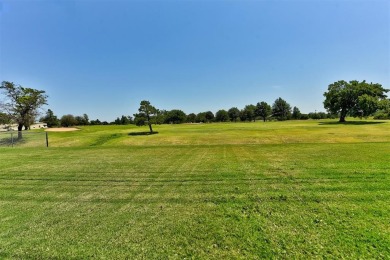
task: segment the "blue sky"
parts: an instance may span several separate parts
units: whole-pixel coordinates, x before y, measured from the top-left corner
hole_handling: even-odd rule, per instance
[[[281,97],[304,112],[323,111],[323,94],[330,83],[339,80],[364,80],[381,84],[390,89],[390,1],[334,1],[330,0],[310,1],[213,1],[209,0],[193,1],[127,1],[123,0],[103,1],[82,0],[72,1],[0,0],[0,80],[12,81],[23,86],[44,90],[49,94],[48,107],[58,116],[70,113],[76,115],[88,114],[90,118],[111,121],[119,116],[135,114],[141,100],[148,100],[157,107],[163,109],[181,109],[187,113],[228,109],[234,106],[239,108],[262,101],[272,104],[276,98]]]

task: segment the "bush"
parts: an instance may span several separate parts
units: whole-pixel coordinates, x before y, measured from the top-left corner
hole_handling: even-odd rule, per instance
[[[382,111],[377,112],[374,116],[374,119],[383,120],[390,120],[390,113],[386,113]]]
[[[308,120],[309,119],[309,115],[307,114],[301,114],[300,117],[301,120]]]
[[[66,127],[73,126],[77,124],[77,122],[74,116],[70,114],[62,116],[60,120],[61,126]]]

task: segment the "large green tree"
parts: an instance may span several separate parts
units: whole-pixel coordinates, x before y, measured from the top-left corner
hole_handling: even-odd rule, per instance
[[[206,110],[205,115],[206,122],[210,122],[209,123],[213,121],[214,121],[215,116],[214,115],[211,111],[207,111]]]
[[[187,120],[185,120],[189,123],[194,123],[196,120],[196,114],[192,113],[191,113],[187,115]]]
[[[238,120],[240,116],[240,111],[237,107],[233,107],[229,109],[228,112],[229,117],[232,121],[237,122],[237,118]]]
[[[77,125],[81,126],[84,125],[88,125],[90,124],[88,115],[87,114],[83,114],[83,116],[75,116],[76,124]]]
[[[195,122],[200,123],[205,123],[207,121],[206,116],[206,112],[201,112],[197,114],[195,120]]]
[[[271,106],[267,103],[263,101],[258,103],[257,103],[255,111],[256,116],[258,116],[262,118],[265,123],[267,119],[270,115],[271,117],[272,111]]]
[[[375,83],[368,83],[365,81],[360,82],[355,80],[347,82],[343,80],[341,80],[328,85],[328,91],[324,93],[325,99],[324,106],[331,114],[340,114],[339,122],[345,122],[346,115],[355,116],[367,116],[373,113],[378,109],[380,101],[386,98],[385,94],[390,90],[384,89],[381,84]]]
[[[77,125],[77,121],[73,115],[71,114],[66,114],[68,115],[63,115],[60,120],[60,122],[61,126],[66,127],[74,126]]]
[[[27,129],[38,114],[38,109],[43,105],[47,104],[47,96],[43,90],[38,90],[30,88],[26,88],[19,85],[14,84],[13,82],[3,81],[0,87],[6,97],[6,100],[2,107],[11,117],[18,125],[18,132],[19,130],[18,138],[22,138],[22,134],[23,126]]]
[[[279,97],[280,98],[276,99],[272,106],[272,116],[281,121],[289,119],[291,116],[291,107],[286,101]]]
[[[178,124],[186,122],[187,116],[182,110],[174,109],[175,110],[168,111],[165,118],[165,123],[169,123]]]
[[[156,115],[158,110],[153,106],[151,105],[149,101],[144,100],[140,102],[140,106],[138,110],[139,112],[138,114],[134,114],[135,121],[136,125],[140,126],[144,125],[148,125],[150,130],[150,133],[153,133],[152,124],[152,120]]]
[[[215,120],[218,122],[228,122],[230,120],[229,115],[227,111],[222,109],[222,110],[217,111],[215,116]]]
[[[242,121],[255,121],[256,117],[256,112],[255,114],[256,106],[251,104],[250,105],[246,105],[242,111],[241,110],[240,117]]]

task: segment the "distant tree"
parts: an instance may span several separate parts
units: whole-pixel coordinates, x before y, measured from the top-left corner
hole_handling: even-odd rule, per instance
[[[247,115],[244,109],[241,109],[240,112],[240,116],[239,117],[242,122],[247,121],[248,120]]]
[[[338,118],[338,115],[337,114],[333,114],[328,112],[326,115],[326,118],[330,119],[334,119]]]
[[[155,117],[157,113],[157,109],[153,106],[151,105],[149,101],[144,100],[140,102],[140,106],[138,110],[139,112],[138,114],[134,114],[135,120],[136,125],[140,126],[144,125],[148,125],[150,130],[150,133],[153,133],[152,125],[152,121],[153,117]]]
[[[308,120],[309,119],[309,115],[307,114],[301,114],[300,119],[303,120]]]
[[[309,112],[308,115],[309,119],[314,119],[317,120],[315,119],[320,119],[319,114],[318,116],[317,112]]]
[[[75,125],[84,125],[83,120],[84,119],[80,116],[75,116],[75,118],[74,118],[76,122]]]
[[[197,114],[196,117],[196,122],[199,123],[205,123],[207,121],[206,116],[206,112],[201,112]]]
[[[240,117],[242,121],[255,121],[256,117],[255,110],[256,110],[256,106],[251,104],[250,105],[246,105],[242,111],[241,112]]]
[[[213,113],[211,111],[207,111],[206,113],[205,111],[205,116],[206,122],[213,122],[215,117]]]
[[[197,122],[196,121],[196,114],[192,113],[191,112],[188,116],[187,114],[187,118],[186,122],[191,123]]]
[[[237,122],[237,118],[238,120],[240,116],[240,111],[237,107],[233,107],[229,109],[228,112],[229,117],[232,121]]]
[[[40,119],[40,121],[46,123],[47,127],[55,127],[60,125],[60,120],[54,114],[52,110],[50,109],[48,109],[45,116]]]
[[[125,116],[123,114],[120,120],[120,121],[122,125],[126,125],[131,124],[133,120],[131,116]]]
[[[379,107],[378,105],[380,101],[386,98],[385,94],[390,90],[384,89],[381,84],[375,83],[368,83],[365,81],[360,82],[355,80],[347,82],[343,80],[341,80],[328,85],[328,91],[324,93],[325,97],[324,106],[331,114],[340,114],[339,122],[345,122],[346,115],[350,115],[355,117],[360,116],[367,116],[376,111]]]
[[[318,112],[320,119],[326,119],[328,116],[328,114],[324,112]]]
[[[294,105],[292,114],[291,118],[296,120],[300,119],[301,115],[301,113],[299,109],[295,106]]]
[[[182,110],[174,109],[175,110],[168,111],[165,118],[165,123],[169,123],[178,124],[186,122],[187,116]]]
[[[315,111],[317,112],[310,112],[308,115],[309,118],[312,119],[318,120],[319,119],[324,119],[328,118],[328,114],[324,112],[319,112]]]
[[[87,114],[83,114],[83,116],[76,116],[75,119],[76,122],[75,125],[89,125],[89,118]]]
[[[10,123],[11,125],[12,119],[9,114],[4,113],[0,112],[0,124],[5,125],[9,125]]]
[[[217,111],[216,115],[215,116],[215,120],[218,122],[226,122],[230,121],[229,115],[227,111],[222,109],[222,110]]]
[[[272,108],[272,116],[281,121],[286,120],[288,120],[291,116],[291,107],[286,101],[279,97],[279,98],[274,101]]]
[[[60,122],[61,126],[65,127],[74,126],[77,124],[77,121],[73,115],[69,114],[65,115],[63,115],[60,120]]]
[[[272,111],[271,106],[266,103],[267,102],[261,101],[263,102],[257,103],[255,111],[255,115],[262,118],[265,123],[266,121],[266,119],[270,116],[272,115]]]
[[[166,117],[168,112],[169,111],[163,110],[156,109],[156,111],[155,115],[152,120],[153,123],[156,124],[162,124],[166,121]]]
[[[94,120],[92,120],[90,121],[90,125],[101,125],[102,124],[100,120],[98,119]]]
[[[22,139],[22,134],[23,126],[28,128],[34,120],[38,113],[38,109],[43,105],[47,104],[47,96],[44,91],[30,88],[25,88],[19,85],[14,84],[13,82],[3,81],[0,87],[3,91],[6,98],[6,102],[1,106],[4,110],[18,125],[18,139]]]
[[[83,121],[84,125],[89,125],[90,124],[88,115],[87,114],[83,114]]]

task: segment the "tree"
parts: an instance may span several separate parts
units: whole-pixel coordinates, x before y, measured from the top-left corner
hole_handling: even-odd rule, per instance
[[[54,114],[52,110],[50,109],[49,108],[46,114],[40,121],[46,123],[47,127],[54,127],[59,125],[60,123],[58,118]]]
[[[149,101],[144,100],[140,102],[140,106],[138,110],[139,112],[138,114],[134,114],[135,120],[136,125],[140,126],[148,124],[150,131],[150,133],[153,133],[152,125],[152,121],[153,117],[155,117],[157,113],[157,109],[153,106],[151,105]]]
[[[66,127],[73,126],[77,124],[78,123],[76,119],[73,115],[69,114],[65,115],[63,115],[60,120],[60,122],[61,126]]]
[[[384,100],[380,100],[378,104],[379,108],[380,109],[389,113],[390,113],[390,99],[382,99]]]
[[[327,114],[324,112],[310,112],[308,115],[309,118],[312,119],[324,119],[328,118],[328,114]]]
[[[76,116],[75,119],[76,122],[75,125],[89,125],[89,118],[87,114],[83,114],[83,116]]]
[[[266,120],[270,115],[271,117],[272,111],[271,106],[266,103],[267,102],[261,101],[263,102],[257,103],[255,111],[256,116],[258,116],[262,118],[265,123],[266,121]]]
[[[374,118],[375,119],[390,119],[390,99],[384,99],[378,102],[378,106],[379,110],[375,113]]]
[[[165,123],[169,123],[178,124],[186,122],[187,116],[182,110],[181,110],[173,109],[175,110],[168,111],[165,118]]]
[[[84,125],[89,125],[89,118],[87,114],[83,114],[83,121]]]
[[[276,99],[272,106],[272,116],[281,121],[289,119],[291,115],[291,107],[286,101],[279,97],[280,98]]]
[[[155,115],[152,120],[154,124],[163,124],[165,122],[168,111],[164,110],[164,109],[162,110],[156,109],[156,111]]]
[[[300,119],[303,120],[308,120],[309,119],[309,115],[307,114],[301,114]]]
[[[13,82],[3,81],[0,87],[1,91],[2,89],[7,99],[5,104],[2,104],[4,108],[10,116],[18,125],[18,132],[19,130],[18,139],[22,138],[22,134],[21,132],[24,126],[28,128],[37,115],[39,108],[47,103],[47,95],[45,95],[45,91],[22,87],[22,86],[14,84]]]
[[[90,123],[92,125],[100,125],[103,123],[98,119],[94,120],[91,120]]]
[[[187,114],[187,120],[185,120],[189,123],[193,123],[196,122],[196,114],[192,113],[191,112],[188,116]]]
[[[255,121],[256,116],[255,112],[256,108],[257,107],[251,104],[250,105],[246,105],[244,109],[241,112],[241,113],[240,117],[242,121]]]
[[[376,98],[375,97],[365,94],[363,95],[358,97],[358,111],[355,112],[357,112],[359,117],[361,118],[363,117],[367,117],[371,115],[377,111],[379,107],[379,100]]]
[[[390,90],[384,89],[381,84],[375,83],[368,83],[365,81],[360,82],[355,80],[347,82],[343,80],[341,80],[328,85],[328,91],[324,93],[325,99],[324,106],[331,114],[340,114],[339,122],[345,122],[346,115],[357,116],[366,116],[371,114],[378,109],[378,102],[386,98],[385,94]]]
[[[12,119],[8,114],[0,112],[0,125],[6,125],[2,127],[5,129],[9,129],[11,122],[12,124]]]
[[[233,107],[229,109],[228,112],[229,117],[232,121],[237,122],[237,120],[240,116],[240,111],[237,107]]]
[[[230,119],[227,111],[222,109],[222,110],[217,111],[215,118],[216,121],[219,122],[225,122],[230,121]]]
[[[213,121],[215,116],[214,115],[211,111],[207,111],[206,113],[205,111],[205,116],[206,122],[211,122]]]
[[[132,117],[130,116],[125,116],[123,114],[120,120],[120,124],[123,125],[127,125],[132,123],[133,121]]]
[[[198,123],[205,123],[207,120],[205,116],[206,114],[205,112],[201,112],[197,114],[196,117],[195,121]]]
[[[301,113],[299,109],[299,107],[298,109],[295,105],[293,108],[292,117],[291,115],[292,119],[296,119],[297,120],[301,118]]]

